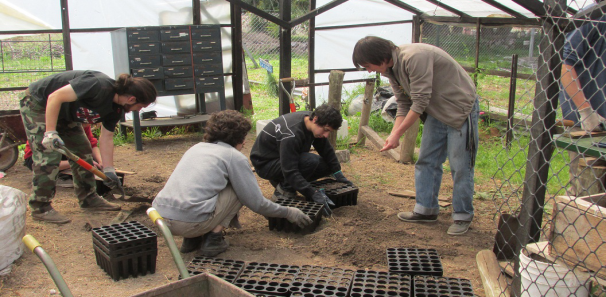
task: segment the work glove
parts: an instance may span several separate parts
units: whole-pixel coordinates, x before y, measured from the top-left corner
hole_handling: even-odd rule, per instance
[[[293,207],[286,207],[288,211],[286,219],[290,222],[295,224],[301,228],[303,228],[313,222],[311,218],[300,210],[300,209]]]
[[[313,195],[312,198],[316,203],[322,204],[324,205],[323,212],[326,217],[329,217],[332,213],[331,206],[335,206],[334,202],[325,194],[324,189],[319,189],[321,190],[316,190]]]
[[[105,167],[104,166],[103,171],[107,178],[108,179],[103,181],[104,185],[114,190],[117,186],[117,188],[122,189],[122,185],[119,178],[116,173],[114,167]]]
[[[584,130],[589,133],[592,132],[598,132],[603,131],[605,126],[606,120],[591,108],[587,108],[579,110],[581,125]]]
[[[63,141],[59,136],[57,131],[47,131],[44,133],[44,137],[42,141],[42,145],[48,150],[56,150],[61,147],[65,145]]]
[[[339,182],[344,183],[350,186],[353,186],[353,183],[346,178],[343,174],[342,171],[338,171],[333,174],[333,177]]]

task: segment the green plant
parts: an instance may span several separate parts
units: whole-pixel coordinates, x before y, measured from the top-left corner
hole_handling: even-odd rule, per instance
[[[122,132],[122,129],[116,128],[114,132],[113,138],[114,146],[122,146],[126,144],[134,143],[134,133],[131,131],[127,131],[125,136]]]
[[[154,126],[156,127],[149,127],[142,131],[142,137],[151,138],[149,139],[154,139],[162,137],[162,133],[159,128],[160,127]]]
[[[179,125],[181,126],[176,126],[166,133],[166,135],[180,135],[185,134],[189,132],[189,125]]]

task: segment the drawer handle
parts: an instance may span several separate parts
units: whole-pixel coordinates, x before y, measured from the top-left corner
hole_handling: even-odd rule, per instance
[[[183,75],[186,73],[173,73],[173,75]]]
[[[214,85],[216,83],[204,83],[205,87],[206,86]]]
[[[139,52],[149,52],[152,50],[139,50]]]
[[[169,38],[173,39],[174,38],[179,38],[182,36],[170,36]]]
[[[210,37],[213,35],[202,35],[201,33],[200,37]]]
[[[184,87],[187,85],[177,85],[173,86],[178,88],[180,87]]]
[[[172,63],[182,63],[185,61],[181,60],[179,61],[172,61]]]
[[[215,71],[203,71],[203,73],[212,73]]]
[[[153,63],[150,62],[143,62],[145,63],[140,63],[140,65],[148,65]]]
[[[200,47],[200,49],[212,49],[212,47]]]
[[[211,61],[214,59],[202,59],[201,61],[205,62],[207,61]]]
[[[171,48],[171,51],[178,51],[182,50],[182,48]]]
[[[153,77],[156,75],[143,75],[143,78]]]
[[[150,39],[150,37],[139,37],[138,39],[140,40],[145,39]]]

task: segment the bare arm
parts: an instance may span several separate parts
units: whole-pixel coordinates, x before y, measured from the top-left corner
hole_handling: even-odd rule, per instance
[[[113,153],[114,149],[113,136],[114,133],[106,129],[102,126],[101,130],[101,134],[99,138],[99,144],[98,144],[100,152],[100,157],[102,158],[104,167],[114,167],[113,162]]]
[[[397,148],[399,145],[399,139],[407,130],[409,128],[420,118],[420,114],[410,110],[404,118],[404,116],[400,116],[396,118],[394,125],[389,137],[386,140],[384,146],[380,151],[382,152],[391,149]]]
[[[57,122],[60,110],[61,104],[68,102],[73,102],[77,100],[77,96],[71,85],[68,84],[50,94],[47,101],[46,112],[46,117],[45,121],[46,125],[46,131],[56,131]]]
[[[582,90],[579,82],[577,73],[573,66],[563,64],[561,71],[561,82],[564,87],[566,92],[575,104],[579,110],[591,107]]]
[[[97,146],[96,146],[92,148],[92,154],[95,165],[102,169],[103,165],[103,164],[99,147]]]

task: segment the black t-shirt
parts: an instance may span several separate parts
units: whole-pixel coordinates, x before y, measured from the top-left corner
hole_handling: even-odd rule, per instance
[[[59,73],[50,76],[35,82],[29,86],[29,91],[32,97],[43,106],[46,106],[49,95],[55,91],[69,84],[72,86],[77,96],[77,100],[73,102],[62,103],[58,119],[70,122],[85,122],[90,121],[90,113],[86,110],[91,110],[98,113],[98,117],[93,120],[93,122],[102,122],[105,129],[113,132],[117,123],[121,119],[123,110],[120,105],[113,103],[113,99],[115,95],[114,85],[115,80],[100,72],[87,70],[87,71],[76,70]]]

